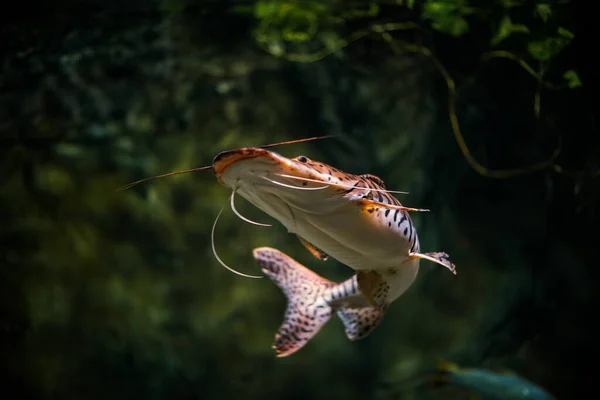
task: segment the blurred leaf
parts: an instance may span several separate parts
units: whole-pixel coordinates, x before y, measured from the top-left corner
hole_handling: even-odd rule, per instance
[[[551,9],[550,5],[538,3],[536,6],[535,13],[544,21],[542,22],[547,22],[548,19],[551,14]]]
[[[415,0],[397,0],[397,4],[404,6],[410,9],[413,9],[415,4]]]
[[[261,22],[253,35],[262,43],[283,40],[291,42],[305,42],[312,39],[323,28],[319,25],[326,24],[331,24],[333,19],[326,5],[317,1],[308,1],[296,2],[286,1],[282,2],[260,1],[255,4],[254,11],[255,17]]]
[[[528,51],[531,55],[534,58],[541,61],[546,61],[550,59],[559,52],[562,47],[558,46],[555,42],[555,38],[552,38],[541,41],[536,41],[528,43]]]
[[[425,4],[423,14],[423,18],[432,21],[432,27],[440,32],[448,34],[454,37],[459,37],[468,32],[469,28],[468,23],[463,16],[471,14],[475,11],[461,1],[430,1]]]
[[[522,2],[513,0],[502,0],[502,6],[505,8],[512,8],[517,7],[522,5]]]
[[[280,56],[284,53],[284,49],[282,44],[278,41],[270,41],[268,45],[269,50],[273,55]]]
[[[424,13],[423,13],[426,18],[434,18],[442,16],[449,16],[453,14],[458,10],[459,6],[456,2],[436,1],[428,1],[424,7]]]
[[[573,33],[566,29],[562,27],[559,27],[558,29],[558,33],[559,35],[571,40],[576,36]]]
[[[499,27],[498,31],[491,41],[491,45],[494,46],[501,42],[501,41],[505,39],[513,33],[529,33],[529,29],[525,25],[519,24],[513,24],[509,16],[505,16],[500,23],[500,27]]]
[[[455,37],[459,37],[468,32],[468,23],[464,18],[460,17],[450,18],[442,20],[437,21],[432,24],[432,27],[440,32],[448,34]]]
[[[568,83],[569,88],[574,88],[582,86],[582,83],[576,71],[572,70],[569,70],[565,72],[563,76]]]
[[[317,33],[318,27],[317,16],[308,10],[297,9],[289,13],[289,18],[283,29],[283,36],[285,40],[298,42],[307,41],[313,37]]]
[[[379,12],[379,5],[375,2],[370,2],[368,10],[363,10],[358,8],[354,9],[350,9],[350,10],[343,13],[342,17],[348,19],[366,17],[376,17]]]
[[[558,31],[559,36],[551,37],[542,40],[530,42],[528,45],[528,52],[536,59],[540,61],[547,61],[554,57],[570,43],[574,37],[573,33],[559,26]]]
[[[258,1],[255,5],[254,11],[255,15],[258,19],[261,19],[269,17],[277,13],[279,6],[273,2],[263,1]]]
[[[324,32],[320,34],[320,39],[321,41],[327,49],[332,50],[337,50],[339,46],[343,43],[344,43],[344,40],[340,38],[338,34],[334,32]]]

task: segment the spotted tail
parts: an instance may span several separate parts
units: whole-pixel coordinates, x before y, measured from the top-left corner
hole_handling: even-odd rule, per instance
[[[313,338],[328,321],[335,311],[344,324],[347,337],[351,340],[357,340],[365,337],[372,332],[381,320],[384,314],[384,307],[372,308],[360,291],[356,275],[344,282],[339,284],[325,279],[278,250],[267,247],[254,249],[253,253],[263,271],[284,293],[289,301],[283,322],[275,336],[274,348],[278,357],[288,356],[302,348],[309,340]]]

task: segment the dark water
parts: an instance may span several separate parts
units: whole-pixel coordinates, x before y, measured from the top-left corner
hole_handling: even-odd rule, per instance
[[[3,387],[9,398],[65,399],[78,398],[101,399],[342,398],[463,399],[465,391],[417,386],[415,377],[442,358],[475,367],[508,368],[549,389],[558,399],[577,399],[595,386],[587,362],[596,347],[597,330],[592,323],[597,311],[598,142],[589,85],[592,66],[586,58],[584,12],[571,4],[554,5],[546,23],[530,5],[508,10],[482,1],[474,5],[481,13],[449,12],[435,25],[430,18],[437,2],[415,3],[413,10],[393,2],[353,2],[209,3],[174,0],[161,2],[54,2],[50,5],[22,4],[3,14],[1,31],[0,122],[0,347]],[[221,150],[331,134],[337,138],[277,148],[285,156],[305,155],[351,173],[380,175],[389,189],[411,192],[398,198],[407,206],[431,209],[413,217],[424,251],[447,251],[458,268],[457,277],[435,264],[422,262],[418,278],[406,294],[393,303],[381,325],[366,339],[348,342],[340,322],[334,319],[298,353],[278,360],[270,346],[285,312],[286,299],[270,280],[247,280],[225,271],[211,254],[211,224],[231,193],[207,171],[151,181],[122,192],[115,189],[131,181],[160,173],[208,165]],[[275,224],[270,228],[247,225],[226,208],[216,228],[216,248],[227,264],[246,273],[260,274],[251,250],[262,245],[278,248],[327,278],[341,282],[354,272],[335,260],[317,261],[278,223],[240,198],[236,206],[246,218]],[[501,179],[469,165],[450,122],[445,70],[457,85],[456,114],[471,156],[488,169],[506,170],[548,161],[531,172]],[[558,89],[542,84],[514,60],[499,57],[482,63],[480,55],[491,50],[506,50],[518,55],[553,85],[565,85],[564,71],[575,70],[584,86]],[[344,48],[342,41],[369,27],[408,21],[419,22],[423,29],[371,33]],[[538,62],[526,46],[549,37],[564,48],[549,61]],[[505,15],[528,27],[530,34],[517,33],[492,46],[491,41]],[[570,43],[557,33],[559,25],[576,35]]]

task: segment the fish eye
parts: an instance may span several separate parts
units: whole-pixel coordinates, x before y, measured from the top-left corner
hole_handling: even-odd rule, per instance
[[[306,163],[308,160],[308,158],[302,155],[297,157],[297,160],[302,163]]]

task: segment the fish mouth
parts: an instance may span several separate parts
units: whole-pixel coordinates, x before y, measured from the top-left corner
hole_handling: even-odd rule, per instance
[[[241,148],[239,149],[224,151],[215,156],[212,163],[212,169],[218,181],[223,184],[223,175],[229,167],[241,161],[248,160],[255,158],[261,158],[261,161],[275,165],[281,163],[280,157],[270,151],[259,148]]]
[[[218,182],[227,186],[229,177],[225,178],[225,174],[230,170],[232,166],[236,166],[234,175],[241,174],[237,167],[241,161],[246,166],[243,175],[268,175],[274,173],[279,173],[290,174],[295,176],[309,178],[314,176],[313,171],[293,159],[289,159],[274,152],[260,148],[241,148],[239,149],[224,151],[216,155],[213,160],[212,168]]]

